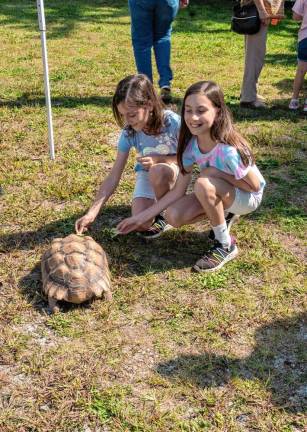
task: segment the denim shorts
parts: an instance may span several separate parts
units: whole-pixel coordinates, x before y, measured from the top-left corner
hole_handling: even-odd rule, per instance
[[[307,38],[303,38],[298,44],[298,60],[302,61],[307,62]]]
[[[262,200],[262,193],[256,194],[249,192],[247,192],[237,188],[235,188],[235,197],[234,201],[231,206],[227,209],[227,211],[237,215],[243,215],[248,214],[256,210],[260,204]]]
[[[155,194],[153,189],[150,183],[149,176],[149,172],[144,170],[141,170],[136,172],[136,181],[133,195],[133,199],[138,198],[146,198],[155,200]],[[169,166],[173,169],[177,179],[177,177],[179,172],[179,168],[177,164],[173,163],[172,162]]]

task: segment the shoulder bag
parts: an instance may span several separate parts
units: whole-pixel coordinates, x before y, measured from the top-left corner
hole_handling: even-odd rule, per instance
[[[232,31],[236,32],[236,33],[249,35],[258,33],[260,29],[261,23],[258,10],[256,6],[253,2],[246,4],[241,5],[241,1],[237,1],[233,9],[233,15],[231,21],[231,27]]]

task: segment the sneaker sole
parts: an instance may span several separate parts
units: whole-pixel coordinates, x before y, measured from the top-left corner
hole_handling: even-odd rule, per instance
[[[144,236],[140,233],[141,232],[137,233],[137,237],[138,236],[145,240],[149,240],[155,239],[159,237],[165,233],[165,232],[170,230],[174,228],[173,226],[167,224],[162,231],[152,236],[148,237]]]
[[[199,272],[199,273],[204,272],[214,272],[218,270],[222,267],[228,262],[235,258],[238,254],[238,250],[237,245],[234,250],[228,255],[226,259],[222,261],[219,265],[213,268],[209,269],[203,269],[196,265],[195,264],[192,268],[192,271]]]

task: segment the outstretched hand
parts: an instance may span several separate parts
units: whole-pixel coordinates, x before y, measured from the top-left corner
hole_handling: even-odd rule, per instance
[[[125,219],[123,220],[118,224],[116,228],[119,234],[127,234],[133,231],[135,231],[139,229],[142,225],[144,222],[139,219],[137,215]]]
[[[77,234],[80,235],[85,231],[87,231],[89,225],[95,220],[95,216],[89,213],[87,213],[76,221],[75,224],[75,229]]]

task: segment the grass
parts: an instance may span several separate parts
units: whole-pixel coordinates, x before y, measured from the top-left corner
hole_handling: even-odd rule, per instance
[[[99,183],[112,166],[118,132],[111,111],[111,99],[116,83],[134,68],[129,29],[127,2],[123,0],[49,1],[45,3],[56,151],[56,162],[49,161],[42,75],[42,64],[35,1],[0,1],[0,35],[2,47],[0,62],[0,200],[1,241],[0,246],[0,432],[31,431],[122,431],[155,432],[242,431],[297,432],[305,429],[306,390],[304,376],[305,295],[304,274],[304,237],[306,230],[306,119],[302,114],[289,112],[287,106],[295,70],[297,25],[289,17],[269,32],[267,61],[261,77],[260,92],[267,97],[271,109],[257,112],[240,109],[238,102],[243,61],[243,38],[229,32],[230,1],[191,2],[190,8],[180,12],[174,24],[172,62],[175,75],[173,86],[175,98],[172,108],[179,111],[184,91],[191,83],[204,78],[214,79],[223,87],[227,103],[233,112],[237,126],[251,142],[259,164],[268,182],[263,204],[255,214],[243,218],[233,227],[240,249],[240,256],[217,274],[201,275],[191,273],[190,268],[207,246],[207,225],[199,224],[172,231],[150,245],[133,235],[112,238],[112,227],[128,214],[134,177],[132,157],[117,192],[94,224],[91,234],[110,255],[114,301],[111,305],[101,301],[79,307],[65,307],[59,315],[49,316],[41,288],[39,265],[41,255],[53,238],[70,234],[77,218],[89,206]]]

